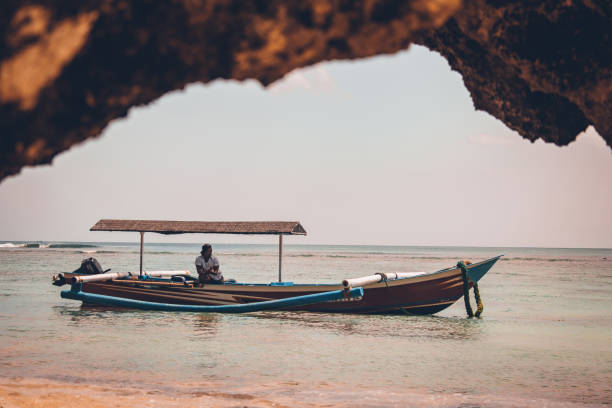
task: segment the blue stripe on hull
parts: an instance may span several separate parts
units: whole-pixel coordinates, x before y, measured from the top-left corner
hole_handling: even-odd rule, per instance
[[[208,306],[198,305],[183,305],[151,302],[87,293],[81,291],[81,284],[76,284],[71,290],[61,291],[61,297],[95,304],[133,308],[147,310],[170,311],[203,312],[230,313],[242,313],[269,310],[275,310],[318,303],[343,299],[346,295],[345,290],[339,290],[321,293],[267,301],[233,305]],[[351,298],[363,296],[363,288],[352,288],[349,292]]]

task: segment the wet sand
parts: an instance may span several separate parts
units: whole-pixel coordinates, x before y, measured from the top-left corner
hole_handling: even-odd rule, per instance
[[[179,386],[171,391],[150,390],[116,386],[105,386],[34,379],[15,378],[0,381],[0,408],[7,408],[77,408],[86,407],[91,408],[114,407],[118,408],[139,407],[197,407],[226,408],[247,407],[251,408],[320,407],[360,407],[364,408],[385,407],[437,407],[444,408],[473,406],[478,407],[513,408],[532,406],[556,408],[593,407],[605,407],[607,404],[587,404],[539,399],[508,397],[493,395],[438,394],[406,392],[384,388],[354,389],[334,386],[304,387],[299,384],[263,384],[255,388],[233,392],[203,391],[212,385],[201,384],[194,388],[194,383]]]
[[[19,379],[0,383],[0,408],[33,408],[37,407],[54,408],[76,408],[86,407],[91,408],[114,407],[120,408],[143,407],[224,407],[270,407],[281,408],[285,405],[246,394],[214,392],[193,392],[183,395],[171,395],[152,390],[142,390],[130,388],[108,387],[83,384],[74,384],[55,382],[44,382],[31,379]]]

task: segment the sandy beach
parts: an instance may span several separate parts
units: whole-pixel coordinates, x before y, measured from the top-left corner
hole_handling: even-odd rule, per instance
[[[173,396],[152,390],[148,391],[130,388],[116,387],[118,388],[81,384],[77,385],[73,384],[20,379],[12,382],[4,382],[0,384],[0,405],[4,408],[33,408],[37,407],[54,408],[63,407],[67,408],[78,407],[102,408],[111,407],[123,408],[132,407],[231,407],[241,406],[260,407],[282,407],[284,405],[245,394],[237,394],[214,392],[201,392],[180,396]]]
[[[141,389],[117,386],[102,386],[90,384],[75,384],[23,378],[0,382],[0,407],[5,408],[75,408],[85,406],[91,408],[165,407],[258,408],[278,408],[301,407],[319,408],[326,407],[360,407],[364,408],[387,407],[404,407],[408,406],[417,408],[436,407],[444,408],[459,407],[484,407],[521,408],[527,406],[557,408],[592,407],[604,407],[608,404],[587,404],[532,398],[508,398],[497,395],[485,395],[473,396],[458,394],[422,394],[392,390],[382,390],[374,388],[346,389],[336,389],[332,386],[307,389],[297,384],[262,384],[255,388],[245,389],[241,392],[204,391],[208,387],[203,384],[189,384],[165,391]]]

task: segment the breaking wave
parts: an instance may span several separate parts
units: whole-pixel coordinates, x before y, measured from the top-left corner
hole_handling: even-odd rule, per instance
[[[25,244],[21,244],[7,243],[2,243],[1,245],[0,243],[0,248],[20,248],[25,246]]]
[[[95,248],[99,246],[90,244],[68,243],[54,243],[28,242],[16,243],[8,242],[0,243],[0,248],[28,248],[35,249],[39,248],[44,249],[49,248],[62,249],[69,248],[67,249],[78,248]]]
[[[578,262],[583,261],[583,259],[575,258],[556,258],[536,257],[505,257],[500,260],[505,262],[512,261],[528,261],[549,262]]]
[[[95,248],[99,246],[95,245],[89,244],[69,243],[59,243],[55,244],[49,244],[49,248]]]
[[[42,243],[36,242],[28,242],[24,243],[4,243],[0,244],[0,248],[48,248],[49,244]]]

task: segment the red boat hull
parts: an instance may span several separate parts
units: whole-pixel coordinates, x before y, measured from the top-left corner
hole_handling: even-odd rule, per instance
[[[409,278],[376,283],[364,286],[364,297],[357,299],[346,299],[293,308],[288,310],[303,310],[320,312],[386,314],[408,313],[413,314],[432,314],[447,308],[463,296],[463,283],[460,268],[450,268],[441,271]],[[88,283],[84,283],[82,288],[84,292],[151,302],[192,305],[219,305],[240,304],[285,298],[343,289],[342,285],[307,285],[298,284],[292,285],[238,284],[229,283],[222,285],[205,285],[201,287],[191,287],[180,284],[173,284],[151,280],[140,280],[135,279]],[[468,265],[468,272],[472,281],[478,281],[493,265],[500,257],[496,257],[479,263]]]

